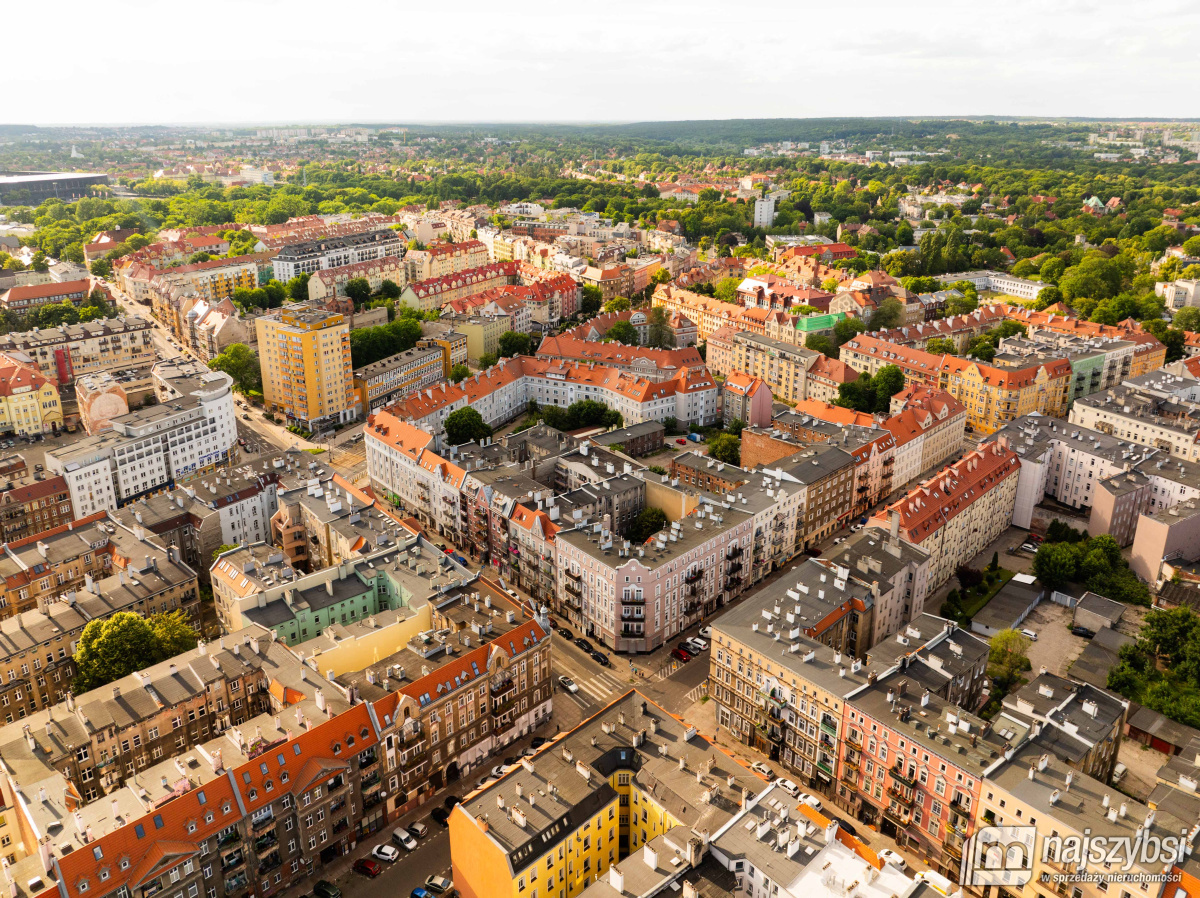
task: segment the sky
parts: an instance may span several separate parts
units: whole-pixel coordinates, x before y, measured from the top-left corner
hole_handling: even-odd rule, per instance
[[[266,123],[508,121],[627,121],[844,116],[999,115],[1141,118],[1200,118],[1200,4],[1186,0],[1005,0],[860,0],[839,2],[802,0],[649,0],[482,2],[475,0],[364,2],[360,0],[215,0],[202,4],[58,0],[52,16],[71,25],[55,38],[8,41],[4,57],[14,91],[8,92],[0,121],[11,123]],[[19,28],[23,8],[29,15],[28,36],[41,15],[30,0],[13,0],[6,23]]]

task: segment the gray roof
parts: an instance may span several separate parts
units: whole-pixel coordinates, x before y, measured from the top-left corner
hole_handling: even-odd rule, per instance
[[[601,434],[595,435],[589,438],[595,442],[604,445],[612,445],[630,439],[658,433],[665,433],[665,426],[659,421],[646,421],[638,424]]]
[[[1124,604],[1088,591],[1083,596],[1076,605],[1076,609],[1085,611],[1105,618],[1113,623],[1120,621],[1125,611]]]
[[[870,649],[867,655],[869,661],[885,666],[899,662],[900,658],[913,655],[925,661],[928,666],[943,675],[937,688],[944,686],[946,679],[954,679],[975,669],[991,653],[988,643],[948,620],[924,612],[905,625],[895,636],[882,640]]]
[[[1200,739],[1200,731],[1187,725],[1173,720],[1160,713],[1135,703],[1130,703],[1128,723],[1130,728],[1139,730],[1164,741],[1175,747],[1185,747],[1194,740]]]
[[[1069,422],[1064,419],[1034,413],[1023,416],[987,436],[982,442],[996,441],[1002,436],[1008,437],[1010,448],[1025,459],[1039,460],[1055,441],[1064,443],[1077,450],[1106,459],[1114,464],[1136,463],[1155,454],[1156,450]]]
[[[703,519],[693,515],[679,522],[679,527],[661,531],[668,539],[660,550],[658,541],[652,540],[640,547],[631,547],[630,554],[623,557],[618,554],[623,548],[622,539],[613,535],[606,543],[600,523],[581,529],[559,532],[557,540],[578,548],[610,567],[620,567],[634,559],[647,569],[654,569],[717,537],[735,527],[746,519],[741,511],[727,510],[716,516],[707,514]],[[669,537],[673,534],[677,537],[673,542]]]
[[[780,473],[780,477],[789,477],[799,483],[812,484],[823,480],[840,471],[854,468],[854,457],[840,447],[827,443],[817,443],[793,455],[767,465],[761,465],[755,468],[756,472]]]
[[[1102,628],[1088,643],[1081,654],[1072,664],[1068,672],[1071,679],[1102,688],[1106,687],[1109,673],[1119,662],[1119,652],[1122,645],[1135,643],[1134,638],[1110,628]]]
[[[973,616],[973,622],[997,630],[1007,629],[1014,626],[1020,613],[1032,605],[1043,590],[1039,583],[1025,583],[1012,579],[1006,583],[986,605]]]
[[[1043,738],[1056,742],[1057,754],[1074,760],[1086,754],[1093,745],[1109,737],[1126,715],[1126,702],[1091,684],[1081,684],[1047,672],[1043,669],[1039,675],[1016,692],[1003,698],[1003,706],[1011,711],[1053,724],[1043,728]]]

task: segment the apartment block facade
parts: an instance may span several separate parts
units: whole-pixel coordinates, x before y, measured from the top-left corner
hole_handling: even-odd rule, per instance
[[[352,421],[360,415],[360,404],[353,387],[348,323],[343,314],[301,307],[284,307],[278,312],[261,316],[255,320],[263,378],[264,401],[269,409],[280,411],[289,421],[295,421],[310,429]]]

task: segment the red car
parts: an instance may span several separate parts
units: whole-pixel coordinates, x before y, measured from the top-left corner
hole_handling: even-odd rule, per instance
[[[678,438],[675,442],[680,445],[686,445],[687,441],[685,438]]]
[[[381,865],[375,861],[367,858],[363,858],[355,861],[352,868],[354,872],[373,878],[377,877],[382,871]]]
[[[672,657],[679,661],[684,662],[691,660],[692,656],[688,653],[677,648],[670,652],[671,657]]]

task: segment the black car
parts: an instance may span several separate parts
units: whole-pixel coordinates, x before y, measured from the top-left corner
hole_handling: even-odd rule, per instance
[[[690,657],[694,657],[696,653],[685,641],[678,644],[677,649]]]
[[[600,652],[592,652],[591,655],[592,659],[602,666],[609,667],[611,663],[608,657],[604,654]]]
[[[434,808],[431,813],[430,816],[435,822],[444,827],[448,826],[449,811],[443,808]]]
[[[1093,638],[1096,634],[1090,629],[1080,626],[1076,626],[1071,628],[1071,633],[1074,635],[1087,638]]]
[[[539,749],[550,741],[545,738],[541,737],[535,737],[531,742],[531,748],[535,749]]]
[[[857,836],[857,831],[855,827],[844,819],[839,817],[833,817],[832,819],[836,821],[840,828],[852,836]]]
[[[594,651],[592,646],[585,638],[580,637],[573,640],[574,644],[581,649],[589,654]]]
[[[574,637],[572,631],[565,627],[560,625],[556,629],[555,631],[557,635],[569,641],[573,640]]]
[[[518,762],[518,758],[514,756],[509,756],[504,759],[505,766],[512,766]]]
[[[462,801],[458,796],[451,795],[444,798],[444,805],[448,811],[449,810]]]

